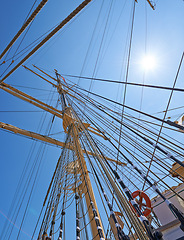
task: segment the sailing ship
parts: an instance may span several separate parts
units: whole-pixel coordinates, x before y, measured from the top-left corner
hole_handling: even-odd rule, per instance
[[[172,55],[177,56],[177,63],[165,71],[159,70],[157,77],[155,72],[141,71],[140,64],[132,63],[136,51],[148,52],[148,32],[150,26],[154,37],[156,25],[160,30],[164,22],[162,14],[170,9],[176,17],[177,33],[169,34],[172,28],[171,21],[166,28],[155,35],[167,33],[166,38],[169,43],[180,36],[183,3],[170,1],[166,5],[162,3],[156,7],[162,9],[159,14],[155,8],[155,3],[151,1],[97,1],[51,1],[43,0],[32,4],[21,2],[19,15],[14,10],[17,6],[17,2],[8,7],[8,14],[5,18],[6,11],[2,12],[1,18],[12,20],[11,28],[1,29],[8,38],[1,45],[1,78],[0,82],[2,106],[1,110],[2,116],[0,124],[1,134],[1,209],[1,228],[0,239],[26,239],[49,240],[57,239],[98,240],[144,240],[149,239],[180,240],[184,239],[184,184],[183,137],[184,127],[181,100],[184,89],[181,82],[183,57],[179,41],[176,48],[172,43]],[[30,10],[25,20],[25,11],[29,6]],[[156,46],[160,40],[152,38]],[[156,84],[151,80],[159,77]],[[172,17],[165,15],[166,21]],[[149,25],[149,15],[153,23]]]

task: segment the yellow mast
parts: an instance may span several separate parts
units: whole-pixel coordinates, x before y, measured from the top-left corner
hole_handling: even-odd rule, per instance
[[[89,193],[85,195],[86,204],[88,208],[88,215],[90,220],[90,224],[92,232],[93,238],[99,240],[104,239],[100,237],[99,234],[96,223],[96,219],[94,217],[93,208],[92,210],[91,201],[92,201],[96,210],[99,222],[99,228],[101,229],[103,236],[105,236],[103,228],[96,201],[91,183],[84,156],[83,150],[80,143],[79,136],[80,129],[78,127],[77,121],[73,116],[72,112],[71,107],[68,107],[66,101],[65,96],[62,89],[62,85],[60,83],[59,75],[58,75],[56,70],[56,74],[58,81],[58,91],[61,97],[61,101],[63,106],[63,127],[65,130],[70,129],[71,136],[72,138],[74,151],[77,158],[78,165],[80,166],[80,170],[79,170],[81,182],[84,183],[85,181],[85,186],[79,186],[79,190],[82,190],[83,193]]]

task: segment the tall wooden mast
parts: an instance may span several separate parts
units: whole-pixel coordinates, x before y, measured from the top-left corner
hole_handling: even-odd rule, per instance
[[[63,127],[66,133],[70,130],[73,146],[74,151],[77,158],[77,165],[80,166],[79,169],[80,179],[83,184],[80,185],[78,189],[83,193],[88,192],[85,195],[86,206],[90,206],[88,210],[88,214],[90,221],[90,222],[93,238],[102,240],[104,236],[104,233],[98,209],[93,190],[90,179],[85,160],[84,155],[79,138],[79,134],[80,130],[78,126],[79,126],[77,119],[75,119],[72,113],[72,107],[68,106],[64,91],[63,90],[61,82],[59,75],[56,70],[56,74],[58,85],[57,89],[61,99],[63,116]],[[94,209],[96,209],[97,216],[95,218],[94,213]],[[99,235],[99,229],[101,233]]]

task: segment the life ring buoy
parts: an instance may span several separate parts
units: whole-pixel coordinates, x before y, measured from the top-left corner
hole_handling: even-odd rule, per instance
[[[138,201],[136,198],[136,201],[138,204],[141,211],[144,206],[145,210],[142,212],[145,217],[147,217],[151,212],[151,201],[147,194],[140,190],[136,190],[138,191],[134,191],[132,194],[132,196],[134,199],[139,196],[139,197]],[[146,203],[143,203],[143,199],[144,199]]]

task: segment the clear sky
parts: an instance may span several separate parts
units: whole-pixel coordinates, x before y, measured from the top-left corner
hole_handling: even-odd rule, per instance
[[[130,33],[132,6],[133,0],[105,0],[104,4],[102,0],[94,0],[86,9],[24,64],[30,68],[34,64],[47,70],[53,76],[55,68],[63,74],[79,75],[125,81],[125,77],[128,48],[127,47]],[[184,47],[184,23],[183,19],[184,5],[183,0],[157,0],[156,11],[152,10],[144,0],[139,0],[136,6],[129,74],[128,81],[133,82],[168,86],[172,86]],[[0,175],[1,196],[0,201],[0,233],[6,219],[17,186],[26,161],[32,165],[37,158],[38,153],[45,145],[37,143],[32,157],[28,158],[34,143],[33,140],[0,130],[0,137],[1,160]],[[0,90],[0,121],[14,125],[21,128],[45,134],[51,119],[50,113],[37,112],[39,109]],[[27,234],[31,235],[58,158],[61,151],[58,147],[47,146],[41,164],[36,185],[23,229]],[[83,1],[80,0],[49,0],[32,25],[19,49],[21,50],[61,21]],[[34,1],[32,0],[17,0],[1,1],[0,16],[0,53],[4,49],[23,23]],[[56,107],[57,95],[52,87],[20,66],[5,82],[16,86],[21,90]],[[142,96],[141,88],[129,86],[127,90],[126,104],[139,109],[143,96],[142,110],[151,114],[157,112],[165,110],[169,96],[169,91],[163,91],[144,88]],[[92,87],[92,91],[115,100],[122,101],[122,87],[107,83],[99,83],[95,82]],[[155,58],[156,64],[155,68],[144,73],[141,63],[145,53]],[[171,103],[170,108],[182,106],[183,102],[183,93],[174,93]],[[63,131],[61,121],[56,118],[51,133]],[[184,88],[184,67],[182,67],[176,87]],[[174,121],[184,110],[180,110],[173,112],[169,112],[168,116]],[[8,54],[6,60],[12,57],[20,41],[18,41]],[[88,90],[90,82],[81,79],[79,84]],[[0,67],[0,73],[4,72],[11,62],[11,60]],[[57,139],[64,140],[64,133],[54,135]],[[31,239],[22,233],[19,239]],[[15,239],[18,231],[14,230],[11,239]],[[21,58],[14,56],[15,65]],[[109,7],[112,3],[111,11],[108,19]],[[19,217],[15,225],[20,226]],[[70,79],[75,83],[79,79]],[[98,15],[102,5],[99,20]],[[22,112],[10,112],[12,111],[24,111]],[[29,87],[23,89],[21,86]]]

